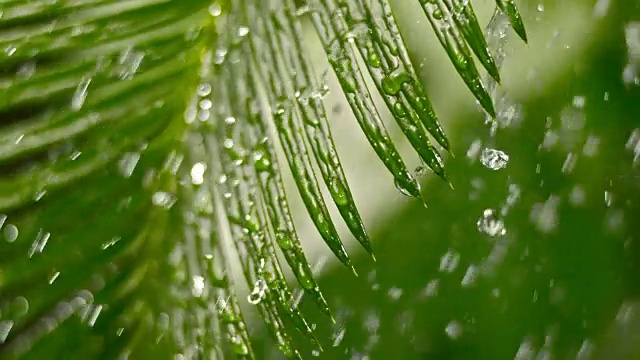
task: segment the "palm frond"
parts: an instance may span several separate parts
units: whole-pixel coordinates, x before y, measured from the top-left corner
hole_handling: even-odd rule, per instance
[[[445,150],[451,149],[423,86],[416,73],[387,0],[316,0],[300,5],[291,0],[190,1],[146,0],[114,0],[24,1],[4,1],[0,19],[0,111],[3,120],[0,124],[0,224],[6,241],[0,245],[0,352],[1,356],[43,358],[74,346],[73,358],[116,357],[163,358],[175,355],[224,357],[229,351],[243,358],[255,358],[229,266],[238,259],[246,281],[253,290],[248,301],[256,306],[285,356],[301,358],[285,324],[290,322],[320,349],[320,344],[294,301],[278,258],[277,247],[302,287],[328,316],[332,316],[300,244],[283,184],[282,162],[288,165],[304,205],[323,240],[340,261],[356,273],[322,195],[316,168],[351,233],[373,257],[372,247],[334,145],[318,77],[306,52],[301,17],[309,17],[360,127],[400,190],[421,199],[421,190],[389,136],[365,80],[368,73],[395,120],[421,160],[439,176],[448,182],[441,157],[429,135]],[[492,101],[471,56],[472,51],[494,79],[499,80],[498,70],[469,1],[452,0],[419,1],[460,76],[490,116],[496,116]],[[526,41],[526,33],[513,1],[495,1],[509,18],[517,34]],[[227,253],[226,239],[233,243],[234,253]],[[277,146],[284,150],[285,159],[278,159]]]

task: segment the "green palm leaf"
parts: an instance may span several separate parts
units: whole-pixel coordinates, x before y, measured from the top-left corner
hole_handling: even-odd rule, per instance
[[[229,351],[245,358],[254,358],[237,294],[230,273],[231,263],[239,261],[246,282],[253,290],[248,300],[255,305],[285,355],[300,358],[286,324],[291,323],[320,349],[311,329],[295,303],[277,254],[277,248],[301,285],[327,315],[332,316],[299,242],[284,188],[282,166],[286,161],[305,207],[323,240],[340,261],[355,272],[321,194],[320,177],[352,234],[373,257],[373,251],[333,142],[320,84],[304,48],[300,17],[309,16],[361,129],[400,190],[421,199],[421,192],[386,130],[366,84],[366,72],[420,159],[439,176],[448,181],[439,152],[429,139],[429,135],[446,150],[451,148],[409,57],[387,0],[317,0],[301,6],[291,0],[189,1],[145,0],[116,1],[104,0],[26,1],[6,0],[0,12],[0,110],[3,120],[0,126],[0,224],[6,241],[0,245],[0,354],[4,357],[44,358],[74,348],[68,358],[166,358],[173,355],[222,357]],[[500,78],[470,3],[448,0],[420,1],[427,16],[461,77],[490,116],[496,114],[471,55],[472,51],[493,78]],[[527,38],[513,1],[497,1],[498,7],[508,15],[518,35]],[[277,159],[277,145],[284,149],[284,159]],[[234,251],[229,254],[225,239],[231,239]]]

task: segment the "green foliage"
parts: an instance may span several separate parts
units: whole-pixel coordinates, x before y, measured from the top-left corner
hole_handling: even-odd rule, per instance
[[[319,0],[297,7],[292,0],[244,0],[213,3],[205,1],[131,0],[24,1],[10,0],[2,4],[0,23],[0,110],[3,120],[0,126],[0,224],[6,241],[0,244],[0,354],[4,357],[46,358],[51,354],[67,354],[64,358],[170,358],[179,353],[188,358],[233,353],[243,358],[255,358],[230,272],[230,264],[239,260],[246,282],[254,289],[248,300],[257,307],[281,351],[290,358],[301,358],[285,323],[291,323],[319,348],[311,329],[295,303],[276,253],[277,247],[300,284],[328,316],[332,315],[302,250],[289,207],[275,145],[280,144],[304,205],[323,240],[341,262],[354,270],[322,196],[315,166],[349,230],[371,256],[373,251],[334,146],[322,98],[323,91],[304,48],[300,18],[309,16],[360,127],[377,155],[389,171],[398,189],[420,199],[420,186],[408,170],[384,126],[364,79],[366,72],[420,159],[440,177],[448,181],[438,149],[430,143],[429,135],[446,150],[451,149],[409,56],[387,0]],[[471,50],[496,81],[500,77],[469,1],[437,0],[420,3],[461,78],[490,115],[495,115],[494,106],[471,56]],[[524,28],[512,1],[497,1],[497,6],[508,15],[517,33],[526,40]],[[234,254],[224,246],[226,237],[232,239]]]

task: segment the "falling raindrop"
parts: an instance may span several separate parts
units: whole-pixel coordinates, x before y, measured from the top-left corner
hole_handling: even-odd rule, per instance
[[[477,227],[480,232],[488,235],[492,237],[506,235],[506,230],[503,221],[497,218],[496,212],[492,209],[484,209],[482,216],[477,222]]]
[[[445,332],[451,339],[455,340],[459,338],[462,334],[462,329],[463,331],[462,325],[457,321],[453,320],[449,322],[445,328]]]
[[[403,294],[403,290],[399,288],[393,287],[388,290],[388,295],[393,301],[397,301],[402,295]]]
[[[492,170],[498,170],[502,169],[506,167],[509,160],[509,156],[507,154],[500,150],[495,149],[485,148],[482,152],[480,156],[480,160],[483,165],[488,168]]]
[[[48,242],[51,236],[52,235],[48,232],[43,232],[41,229],[38,233],[29,250],[28,255],[31,259],[36,253],[42,253]]]
[[[346,328],[342,327],[332,335],[333,342],[332,345],[334,347],[338,347],[344,338],[344,336],[346,332]]]
[[[136,152],[131,152],[123,155],[118,164],[120,172],[125,178],[130,178],[133,173],[135,169],[140,158],[140,153]]]
[[[452,249],[450,249],[441,257],[439,269],[442,272],[447,272],[451,273],[456,269],[459,263],[460,255]]]
[[[548,233],[556,229],[558,222],[558,207],[560,202],[558,197],[552,195],[543,203],[538,203],[533,206],[531,213],[531,219],[534,223],[539,231],[546,233]]]
[[[87,96],[88,88],[92,80],[92,77],[84,77],[78,84],[75,92],[72,98],[71,103],[71,108],[76,111],[80,110],[84,104]]]

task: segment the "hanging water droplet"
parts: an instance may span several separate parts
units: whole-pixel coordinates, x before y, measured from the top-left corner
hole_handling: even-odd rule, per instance
[[[177,199],[175,195],[171,193],[160,191],[155,193],[154,193],[152,197],[152,203],[156,206],[161,207],[166,209],[170,209],[175,203]]]
[[[498,170],[502,169],[506,167],[509,160],[509,156],[507,154],[500,150],[495,149],[485,148],[482,152],[480,156],[480,160],[483,165],[488,168],[494,170]]]
[[[266,281],[262,279],[258,279],[255,284],[253,289],[251,293],[248,295],[247,300],[250,304],[255,305],[259,304],[261,302],[265,295],[267,289],[267,285]]]
[[[482,216],[477,222],[477,227],[480,232],[488,235],[492,237],[505,235],[506,231],[503,221],[497,218],[496,212],[492,209],[485,209]]]

